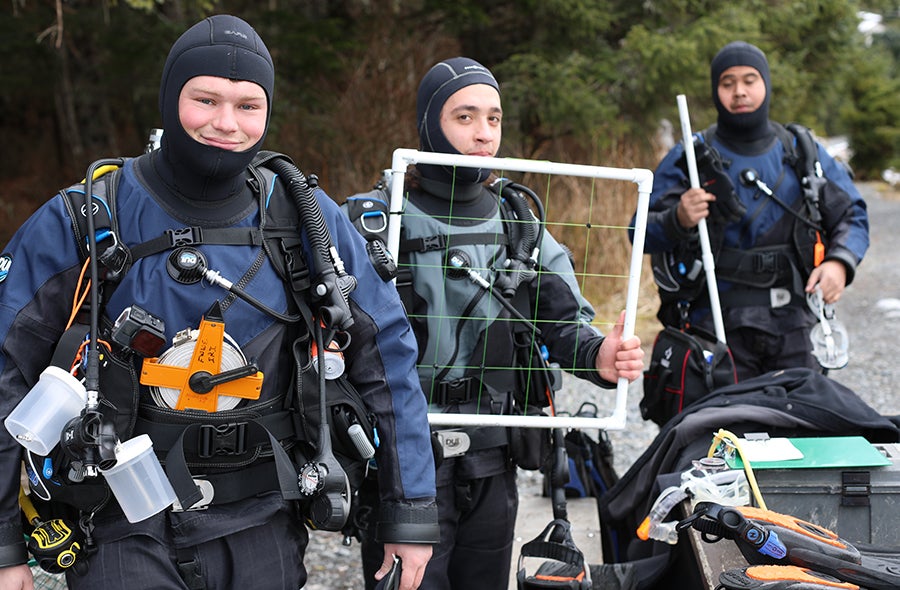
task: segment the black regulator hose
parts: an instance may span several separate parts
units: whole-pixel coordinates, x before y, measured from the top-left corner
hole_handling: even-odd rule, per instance
[[[515,258],[522,261],[526,261],[532,256],[534,248],[537,244],[538,228],[541,224],[531,222],[533,215],[530,209],[519,191],[525,187],[519,188],[511,184],[506,186],[502,194],[507,198],[519,222],[517,224],[522,236],[515,250]]]
[[[205,279],[212,284],[217,285],[232,293],[258,310],[273,317],[278,321],[290,324],[301,320],[302,316],[298,314],[283,314],[269,307],[238,286],[223,277],[220,272],[208,268],[201,262],[198,266],[200,271]]]
[[[349,306],[349,295],[356,287],[356,278],[346,273],[341,260],[331,241],[326,222],[307,177],[285,156],[271,152],[261,152],[257,159],[258,163],[266,162],[285,182],[298,210],[300,221],[307,233],[312,249],[313,262],[317,273],[312,289],[312,296],[315,301],[322,301],[318,308],[323,321],[328,329],[340,331],[348,328],[354,323]]]
[[[520,194],[524,194],[528,196],[534,204],[537,211],[536,231],[533,243],[533,247],[540,247],[543,237],[545,221],[545,211],[542,202],[535,192],[523,185],[516,183],[511,183],[511,187]]]
[[[498,274],[500,288],[507,297],[512,297],[520,285],[535,278],[538,251],[543,235],[544,210],[541,202],[535,193],[523,185],[511,182],[505,178],[500,178],[491,185],[491,189],[508,202],[518,220],[514,221],[504,220],[504,223],[514,223],[516,231],[511,234],[519,237],[512,246],[512,255],[506,263],[505,273]],[[522,194],[528,195],[535,203],[538,213],[537,220]]]
[[[318,492],[312,499],[309,518],[316,529],[338,531],[344,527],[349,516],[350,506],[350,492],[348,476],[333,453],[331,428],[328,418],[328,413],[325,361],[325,346],[319,344],[317,348],[319,404],[318,451],[310,462],[317,473]],[[314,327],[314,339],[317,343],[325,341],[321,325],[317,323]]]
[[[85,371],[85,388],[87,392],[99,392],[99,348],[98,344],[99,324],[99,268],[92,192],[94,175],[99,168],[106,166],[122,167],[125,161],[121,157],[113,159],[102,159],[94,162],[88,167],[85,178],[84,201],[84,215],[86,220],[90,285],[89,322],[89,340],[87,360],[87,365]]]
[[[82,413],[67,424],[61,437],[61,441],[66,439],[79,441],[76,457],[82,461],[84,469],[83,474],[93,477],[97,475],[97,468],[108,469],[115,465],[116,460],[114,450],[116,439],[112,424],[105,423],[99,408],[100,396],[99,286],[100,282],[95,220],[93,202],[93,178],[97,170],[105,166],[123,167],[125,162],[122,158],[96,160],[87,169],[84,186],[84,216],[86,221],[89,276],[90,280],[89,297],[89,329],[84,384],[87,395],[86,405]]]

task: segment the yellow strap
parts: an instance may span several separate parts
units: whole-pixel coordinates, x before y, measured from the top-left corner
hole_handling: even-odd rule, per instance
[[[736,452],[740,455],[748,481],[758,506],[763,510],[767,509],[753,472],[750,462],[744,454],[739,441],[739,437],[724,429],[720,429],[714,436],[713,441],[708,452],[708,457],[713,457],[720,444],[726,441],[735,448]]]

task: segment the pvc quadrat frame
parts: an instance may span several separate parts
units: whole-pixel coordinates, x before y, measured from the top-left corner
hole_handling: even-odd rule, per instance
[[[400,227],[402,222],[404,179],[408,166],[421,163],[467,168],[476,168],[518,172],[624,181],[636,184],[638,195],[629,266],[625,312],[624,335],[627,339],[634,334],[650,194],[654,176],[651,170],[635,168],[629,169],[561,163],[551,161],[485,157],[423,152],[401,148],[394,151],[391,170],[391,193],[388,230],[388,249],[395,260],[399,260]],[[444,413],[430,412],[428,416],[432,425],[527,427],[538,428],[564,428],[624,430],[626,422],[626,407],[629,384],[625,377],[617,381],[614,408],[610,415],[593,417],[573,416],[540,416]]]

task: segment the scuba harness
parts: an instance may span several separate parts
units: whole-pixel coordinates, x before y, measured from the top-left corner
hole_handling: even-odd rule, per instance
[[[460,306],[443,311],[453,319],[449,326],[426,323],[424,328],[414,326],[419,340],[438,339],[439,343],[420,347],[420,377],[428,401],[446,411],[476,411],[489,402],[491,412],[540,414],[545,407],[555,415],[555,392],[562,387],[560,366],[549,362],[549,354],[530,301],[529,284],[538,277],[538,262],[544,235],[544,208],[538,196],[527,187],[501,177],[487,186],[500,202],[496,218],[471,215],[471,222],[452,227],[441,215],[425,212],[417,202],[408,202],[404,214],[410,223],[402,226],[396,277],[398,290],[411,318],[419,318],[420,303],[428,304],[428,311],[439,304],[414,291],[416,285],[444,285],[444,296],[449,302],[451,292]],[[444,458],[462,455],[469,451],[509,445],[509,457],[522,469],[547,469],[554,518],[539,536],[523,545],[516,575],[518,589],[563,588],[583,590],[591,587],[591,576],[586,560],[574,542],[567,517],[565,485],[570,475],[563,429],[477,427],[435,431]],[[387,173],[371,192],[349,198],[344,207],[352,223],[370,243],[386,241],[390,178]],[[464,329],[469,322],[487,323],[474,342],[465,342]],[[421,369],[433,348],[442,352],[440,361]],[[535,558],[544,561],[534,573],[525,572]],[[471,349],[476,356],[464,364],[459,355]],[[488,298],[494,311],[477,307]],[[484,255],[465,246],[485,246]],[[421,377],[430,368],[432,377]],[[450,372],[462,368],[462,375]],[[462,289],[460,281],[471,286]],[[452,347],[446,353],[440,346]]]
[[[87,324],[71,323],[58,344],[51,364],[82,373],[88,393],[85,410],[65,427],[61,444],[45,458],[26,453],[26,470],[34,496],[66,512],[77,509],[85,557],[92,553],[92,516],[111,500],[111,491],[97,472],[115,465],[115,445],[137,433],[149,433],[179,498],[174,510],[201,509],[209,504],[233,501],[278,489],[286,500],[302,500],[310,527],[340,531],[349,516],[350,496],[363,478],[377,439],[373,417],[345,375],[327,379],[323,367],[337,340],[354,323],[348,298],[357,281],[345,271],[313,192],[316,177],[306,178],[285,155],[260,151],[249,170],[249,182],[259,196],[261,221],[258,228],[188,228],[167,231],[160,237],[129,248],[120,240],[116,211],[116,190],[124,159],[100,160],[89,167],[82,190],[77,186],[61,191],[89,277],[82,285],[87,291],[73,311],[73,320],[89,295]],[[255,404],[251,413],[236,407],[244,397],[258,400],[264,379],[252,359],[248,361],[224,330],[222,311],[227,303],[216,302],[202,317],[198,330],[180,331],[168,352],[156,358],[165,341],[163,321],[136,305],[130,306],[112,323],[99,313],[135,260],[170,250],[166,266],[173,279],[187,284],[204,279],[226,290],[229,298],[240,298],[287,327],[294,367],[290,392]],[[282,279],[290,307],[287,315],[273,310],[207,266],[197,244],[258,245]],[[264,203],[261,189],[274,181],[280,175],[286,189]],[[153,404],[139,403],[140,383],[151,388]],[[298,217],[310,246],[305,248],[298,226]],[[171,379],[174,374],[190,375],[185,388],[183,379]],[[195,480],[189,467],[203,468]],[[205,358],[209,362],[197,364],[191,358]],[[140,380],[136,363],[143,360]]]
[[[535,279],[543,235],[544,207],[535,192],[506,178],[498,178],[487,187],[498,197],[500,233],[488,224],[485,228],[466,227],[467,231],[456,231],[407,200],[404,213],[410,223],[401,227],[398,262],[392,261],[386,247],[392,174],[388,169],[370,192],[349,197],[342,207],[357,230],[366,238],[372,263],[390,271],[420,343],[430,342],[430,335],[442,335],[436,343],[420,344],[420,381],[428,402],[445,411],[483,411],[537,415],[548,405],[553,413],[553,395],[562,385],[561,369],[549,361],[540,328],[532,321],[528,290],[520,287]],[[433,431],[437,461],[472,451],[509,445],[510,456],[523,469],[540,469],[549,459],[550,436],[539,429],[517,428],[453,428]],[[443,324],[427,310],[433,305],[414,290],[413,256],[430,257],[416,260],[416,280],[419,284],[454,285],[458,307]],[[475,340],[464,342],[463,331],[472,321],[491,321]],[[482,260],[468,246],[496,247],[495,253]],[[428,364],[432,375],[425,375],[423,358],[430,358],[432,345],[443,360]],[[459,353],[473,350],[478,356],[465,366],[457,361]],[[491,302],[492,310],[475,311],[487,296]],[[461,300],[461,280],[473,286]]]
[[[446,302],[452,293],[459,306],[443,312],[453,318],[449,325],[430,324],[430,315],[414,328],[420,342],[445,336],[445,340],[420,346],[420,376],[432,369],[432,378],[422,377],[422,387],[429,401],[445,411],[472,411],[472,404],[483,410],[486,399],[493,413],[541,414],[543,407],[556,414],[554,395],[562,386],[561,368],[552,363],[530,300],[529,285],[538,278],[545,219],[543,205],[533,190],[501,177],[487,186],[499,201],[497,218],[468,211],[461,216],[467,221],[453,227],[442,215],[429,212],[420,203],[408,198],[404,212],[409,223],[402,226],[396,274],[398,292],[412,319],[427,317],[418,313],[422,303],[428,304],[427,313],[439,304],[414,290],[416,285],[443,285]],[[565,588],[584,590],[591,587],[591,575],[586,560],[574,542],[567,517],[565,484],[571,476],[563,429],[507,428],[478,427],[436,431],[445,458],[461,455],[468,451],[509,445],[509,456],[520,469],[547,469],[554,519],[535,540],[523,544],[516,575],[518,589]],[[371,192],[349,198],[343,206],[355,228],[370,242],[385,243],[386,238],[391,175],[387,172]],[[465,342],[464,328],[469,321],[487,324],[474,342]],[[442,351],[440,363],[425,364],[433,349]],[[480,313],[477,306],[487,298],[496,311]],[[525,573],[533,558],[544,560],[535,573]],[[477,355],[465,364],[459,360],[459,354],[471,350]],[[465,246],[484,246],[484,255]],[[465,296],[459,280],[471,286]],[[439,348],[442,343],[452,348],[445,352]],[[451,371],[462,368],[462,376]]]
[[[470,367],[462,378],[447,378],[458,352],[458,335],[463,323],[472,319],[466,312],[460,313],[453,334],[453,346],[457,348],[448,362],[436,367],[434,377],[421,383],[430,402],[442,405],[478,400],[485,389],[496,394],[513,390],[526,393],[520,403],[545,407],[553,404],[547,392],[557,389],[560,376],[546,361],[546,350],[541,341],[541,331],[528,316],[534,311],[529,309],[527,293],[518,288],[537,277],[538,257],[543,236],[543,206],[536,194],[525,186],[505,178],[496,179],[488,188],[499,198],[503,232],[445,232],[438,223],[423,226],[426,235],[410,236],[405,227],[401,228],[399,263],[393,261],[386,249],[391,177],[390,170],[386,172],[370,192],[348,198],[342,207],[357,230],[366,238],[371,260],[385,280],[394,278],[404,306],[411,314],[416,307],[410,256],[417,253],[442,252],[441,264],[417,268],[417,272],[436,271],[435,282],[450,278],[467,280],[477,288],[477,295],[470,303],[467,312],[482,296],[492,297],[509,318],[495,318],[491,325],[506,326],[512,333],[509,338],[518,352],[516,364],[527,370],[517,384],[509,382],[509,370],[491,370],[509,366],[508,362],[479,358],[478,367]],[[495,274],[492,281],[483,277],[470,258],[460,247],[479,245],[505,247],[508,256],[501,260],[487,261],[484,266]],[[488,336],[489,340],[479,342],[477,348],[491,355],[505,349],[504,345]],[[498,411],[508,411],[508,402],[498,397],[495,404]],[[416,223],[431,216],[410,215]],[[536,213],[531,210],[528,200],[534,204]]]
[[[760,178],[754,169],[741,170],[740,179],[742,184],[760,191],[782,208],[794,219],[788,244],[780,246],[764,246],[749,249],[723,248],[724,224],[738,220],[729,214],[737,211],[734,205],[727,205],[721,214],[710,213],[711,225],[710,237],[713,244],[717,276],[731,282],[753,288],[720,294],[724,304],[729,306],[762,305],[775,307],[804,301],[802,279],[825,259],[820,194],[827,181],[823,174],[812,132],[804,126],[794,123],[784,126],[772,123],[784,151],[784,163],[794,171],[800,183],[802,195],[798,206],[792,207],[780,199]],[[704,300],[706,291],[699,241],[695,240],[678,244],[674,250],[651,254],[651,264],[661,301],[658,317],[666,325],[685,326],[691,303]],[[723,193],[733,195],[724,201],[740,203],[729,177],[723,173],[724,164],[721,155],[710,143],[716,129],[714,125],[701,132],[702,141],[695,138],[699,176],[705,189],[717,195],[716,207]]]

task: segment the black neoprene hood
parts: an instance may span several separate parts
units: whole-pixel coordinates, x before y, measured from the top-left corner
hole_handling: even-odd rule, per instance
[[[274,66],[268,50],[260,37],[250,25],[241,19],[230,15],[218,15],[207,18],[188,29],[172,46],[165,64],[160,87],[159,106],[163,123],[162,152],[173,174],[176,185],[181,192],[202,193],[188,195],[195,198],[203,198],[211,185],[233,178],[244,170],[262,146],[266,134],[250,149],[243,152],[234,152],[199,143],[185,132],[180,122],[178,108],[179,95],[186,82],[197,76],[215,76],[237,81],[248,81],[258,84],[265,92],[267,99],[267,111],[266,132],[271,117],[274,89]]]
[[[448,99],[459,90],[468,86],[478,84],[487,84],[500,92],[499,85],[489,69],[476,61],[465,57],[456,57],[439,62],[427,72],[420,83],[417,96],[417,123],[420,140],[420,150],[428,152],[454,154],[460,154],[449,142],[441,129],[440,120],[441,110]],[[489,176],[491,170],[458,168],[456,172],[456,182],[475,183],[481,182]],[[424,175],[439,180],[449,182],[453,171],[447,167],[428,166],[418,165]]]
[[[754,139],[768,132],[768,122],[771,88],[769,66],[766,56],[757,46],[741,41],[735,41],[724,46],[711,61],[710,71],[712,98],[718,112],[718,126],[717,133],[730,137],[741,137],[745,139]],[[766,94],[764,101],[757,110],[749,113],[730,113],[720,101],[718,95],[718,86],[721,75],[728,69],[735,66],[747,66],[755,68],[760,74],[765,84]]]

